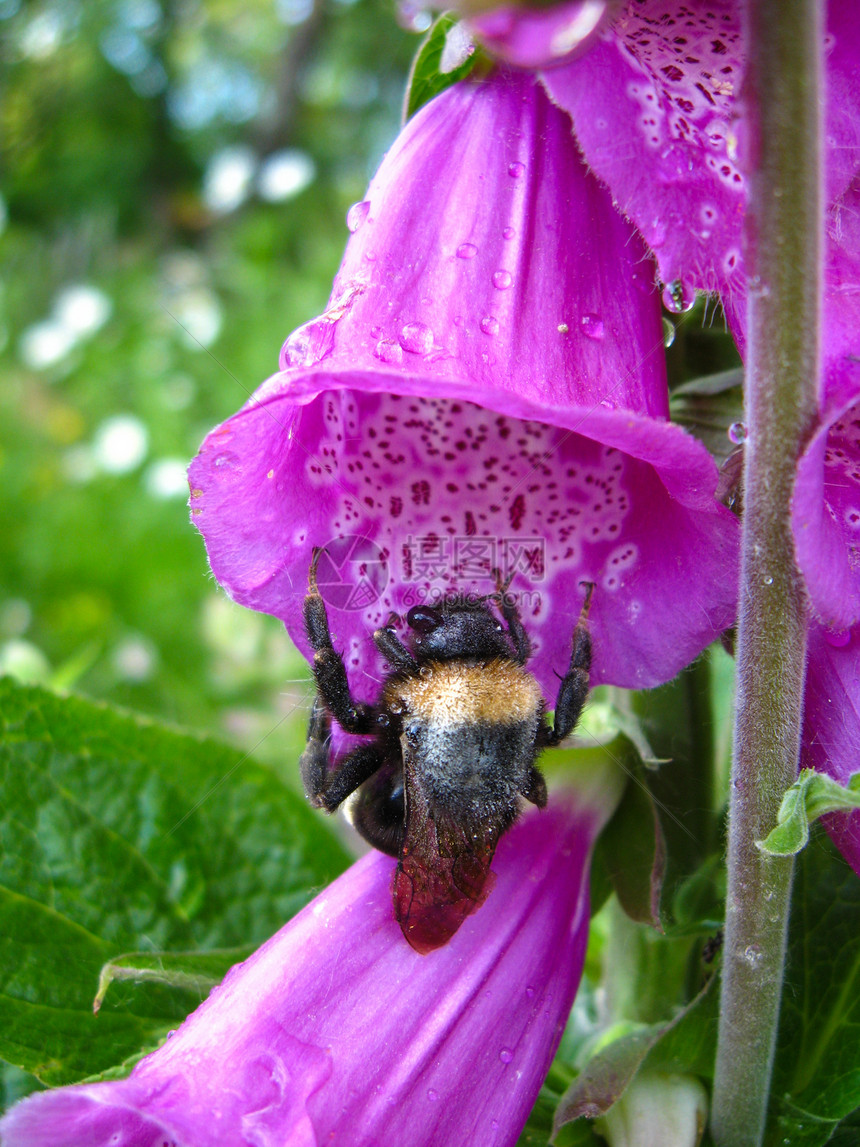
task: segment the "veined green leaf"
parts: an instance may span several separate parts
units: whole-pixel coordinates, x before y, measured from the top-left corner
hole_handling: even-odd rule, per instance
[[[243,946],[236,958],[268,937],[349,863],[343,847],[299,796],[237,750],[75,698],[64,698],[1,680],[0,691],[0,1057],[49,1084],[61,1084],[92,1076],[154,1047],[207,993],[204,980],[115,982],[96,1017],[92,1010],[102,968],[125,952],[150,949],[153,964],[169,960],[161,951],[197,952]]]

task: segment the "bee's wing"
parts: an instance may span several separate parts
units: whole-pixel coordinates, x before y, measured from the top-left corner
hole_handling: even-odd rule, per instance
[[[404,759],[406,806],[405,838],[393,886],[395,915],[408,942],[419,953],[424,954],[447,943],[467,917],[482,905],[496,881],[490,867],[503,826],[482,820],[480,824],[467,824],[449,814],[431,814],[426,794],[412,760]]]

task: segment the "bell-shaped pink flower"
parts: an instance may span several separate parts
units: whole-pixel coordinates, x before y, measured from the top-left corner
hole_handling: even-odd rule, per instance
[[[858,748],[860,744],[860,633],[856,630],[834,631],[813,623],[809,634],[807,680],[805,698],[801,768],[813,768],[830,776],[844,786],[854,772],[860,771]],[[856,873],[860,876],[860,810],[829,815],[823,819],[827,830]]]
[[[558,68],[551,31],[573,17],[575,5],[565,2],[539,11],[503,7],[468,21],[488,49],[504,59],[545,70],[542,79],[553,100],[571,115],[576,135],[589,166],[608,187],[619,210],[635,224],[657,259],[668,309],[682,310],[692,303],[696,289],[719,292],[736,334],[742,337],[744,295],[743,226],[746,203],[745,151],[749,144],[742,90],[746,67],[743,0],[720,0],[701,6],[678,0],[627,0],[604,11],[594,29],[577,46],[576,58]],[[853,181],[860,141],[860,34],[854,0],[828,0],[825,54],[827,96],[825,132],[827,200],[835,204]],[[543,56],[538,29],[548,29]],[[597,9],[583,4],[580,22]]]
[[[549,696],[554,696],[555,670],[564,669],[585,580],[595,584],[589,621],[594,650],[592,681],[649,687],[670,678],[734,619],[737,521],[713,499],[718,473],[707,451],[668,419],[661,319],[653,269],[642,243],[580,160],[568,122],[531,76],[498,72],[486,79],[457,84],[422,109],[404,129],[348,221],[352,234],[325,313],[290,336],[282,353],[282,367],[239,413],[209,434],[190,470],[192,516],[204,536],[213,572],[235,601],[281,617],[301,648],[308,649],[300,615],[313,546],[327,545],[320,590],[331,606],[333,632],[360,693],[381,671],[370,633],[390,616],[448,591],[485,594],[494,590],[493,567],[518,575],[512,585],[536,653],[531,666]]]
[[[802,764],[828,774],[843,785],[860,767],[860,647],[857,628],[860,623],[860,226],[860,178],[829,209],[827,221],[827,252],[823,325],[825,361],[821,420],[800,461],[792,506],[792,521],[798,562],[808,588],[814,617],[809,640]],[[860,876],[860,811],[830,816],[824,822],[842,852]]]
[[[140,1062],[127,1079],[40,1092],[16,1105],[0,1123],[3,1147],[316,1147],[333,1142],[365,1147],[382,1144],[504,1147],[515,1144],[555,1052],[582,972],[588,925],[588,862],[592,843],[614,802],[605,785],[584,798],[556,793],[548,810],[525,817],[500,842],[495,863],[498,880],[484,910],[467,920],[448,946],[421,957],[406,943],[392,914],[390,888],[395,861],[378,853],[367,854],[225,980],[163,1046]]]

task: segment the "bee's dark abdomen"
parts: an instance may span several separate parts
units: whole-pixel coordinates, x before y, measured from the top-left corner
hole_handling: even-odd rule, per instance
[[[413,719],[403,728],[428,798],[439,807],[462,810],[473,807],[476,814],[515,805],[518,794],[526,783],[535,758],[534,744],[537,718],[533,720],[507,724],[432,725]]]

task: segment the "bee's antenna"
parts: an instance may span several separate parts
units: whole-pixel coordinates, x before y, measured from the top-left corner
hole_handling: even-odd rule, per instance
[[[584,600],[580,614],[580,623],[587,621],[593,592],[595,587],[595,583],[591,581],[579,581],[579,586],[584,588],[585,592]]]
[[[312,559],[309,570],[308,577],[308,589],[310,594],[318,594],[317,575],[317,568],[320,557],[325,550],[324,546],[320,547],[316,546],[312,550]]]
[[[500,568],[494,568],[491,572],[496,584],[496,589],[494,594],[487,595],[487,598],[499,602],[503,599],[513,580],[516,572],[512,570],[504,580]]]

